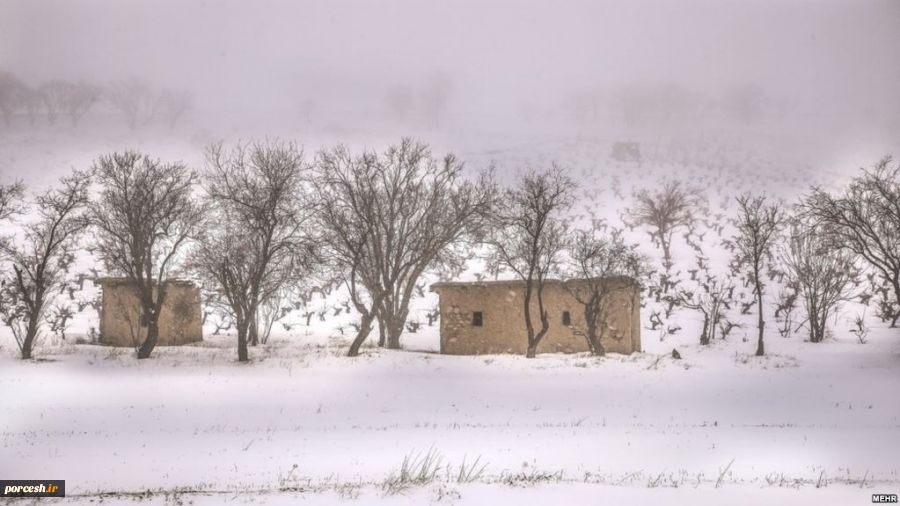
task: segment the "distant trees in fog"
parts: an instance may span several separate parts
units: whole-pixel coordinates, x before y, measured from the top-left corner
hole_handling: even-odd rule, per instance
[[[3,116],[4,122],[7,127],[12,125],[13,119],[15,115],[23,110],[27,99],[26,95],[29,91],[26,85],[12,73],[0,71],[0,112]]]
[[[632,83],[610,90],[594,87],[573,89],[561,97],[560,109],[574,124],[585,127],[613,122],[630,129],[680,128],[686,125],[694,125],[705,118],[727,121],[744,126],[752,126],[768,119],[782,120],[784,116],[786,104],[785,100],[771,95],[762,87],[753,83],[740,83],[726,87],[718,91],[700,89],[675,82]]]
[[[57,118],[64,110],[72,85],[66,81],[60,80],[54,80],[40,86],[37,91],[43,103],[48,122],[52,125],[56,124]]]
[[[438,72],[431,75],[429,79],[418,89],[405,83],[394,85],[388,88],[384,96],[384,102],[388,112],[393,119],[400,122],[407,122],[414,119],[420,121],[427,128],[440,128],[446,114],[447,108],[454,91],[454,82],[452,76],[446,72]]]
[[[149,122],[153,116],[156,98],[147,84],[137,79],[117,82],[106,89],[105,96],[115,109],[123,115],[129,128],[134,129]]]
[[[392,116],[399,121],[406,121],[411,114],[415,105],[415,96],[412,89],[406,85],[397,85],[388,89],[385,95],[385,102]]]
[[[156,119],[173,129],[192,107],[193,97],[188,91],[175,89],[155,89],[142,80],[136,79],[115,82],[107,86],[82,81],[73,82],[62,79],[54,79],[31,86],[10,72],[0,71],[0,110],[6,127],[16,126],[17,118],[26,118],[28,127],[37,127],[42,121],[51,126],[56,125],[61,117],[67,118],[72,127],[77,127],[85,115],[100,104],[118,112],[132,130]]]
[[[65,114],[69,119],[72,126],[76,127],[81,119],[101,98],[102,92],[101,87],[82,82],[76,83],[60,80],[54,80],[42,86],[38,91],[40,97],[44,104],[48,121],[51,125],[56,123],[56,115]]]
[[[156,100],[154,111],[171,129],[175,128],[180,120],[193,106],[193,97],[191,93],[185,90],[176,90],[168,89],[160,92]]]

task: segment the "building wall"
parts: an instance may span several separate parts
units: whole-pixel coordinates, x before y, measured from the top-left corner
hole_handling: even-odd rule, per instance
[[[101,283],[102,291],[102,300],[99,343],[114,346],[137,346],[146,338],[146,327],[141,327],[141,313],[139,300],[132,284],[122,281],[107,281]],[[202,319],[201,300],[199,288],[187,282],[178,282],[167,285],[168,292],[159,317],[159,340],[157,344],[161,346],[179,345],[202,341]]]
[[[509,353],[524,354],[527,347],[527,334],[524,322],[524,284],[520,282],[488,282],[484,283],[438,283],[431,288],[440,295],[440,313],[441,353],[460,355],[495,354]],[[579,331],[586,329],[583,307],[559,281],[546,283],[544,290],[544,300],[550,323],[548,332],[539,344],[538,352],[558,352],[569,353],[590,351],[586,339]],[[602,343],[607,352],[628,354],[641,350],[640,337],[640,307],[639,290],[632,285],[622,283],[610,294],[606,321],[600,324]],[[533,296],[532,305],[532,317],[538,331],[540,327],[537,303]],[[473,314],[476,310],[482,312],[482,326],[473,326]],[[571,326],[565,326],[562,320],[564,311],[569,311],[571,319]]]

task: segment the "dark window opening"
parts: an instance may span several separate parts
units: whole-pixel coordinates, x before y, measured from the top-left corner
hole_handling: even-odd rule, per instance
[[[473,312],[472,319],[472,325],[477,327],[481,327],[483,324],[483,313],[479,311],[475,312]]]
[[[564,326],[570,326],[571,324],[571,316],[569,311],[563,311],[562,316],[562,322]]]

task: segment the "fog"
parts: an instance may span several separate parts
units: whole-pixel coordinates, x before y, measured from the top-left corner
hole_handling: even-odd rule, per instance
[[[871,138],[896,138],[900,122],[900,28],[900,1],[569,1],[365,1],[291,2],[290,1],[0,1],[0,68],[33,85],[52,79],[85,80],[102,85],[135,78],[157,88],[190,90],[193,103],[190,121],[218,128],[223,118],[264,135],[281,131],[284,125],[307,124],[339,131],[395,131],[420,135],[464,131],[548,133],[571,127],[578,131],[643,127],[681,131],[704,124],[766,125],[767,131],[820,135],[830,142],[864,131]]]

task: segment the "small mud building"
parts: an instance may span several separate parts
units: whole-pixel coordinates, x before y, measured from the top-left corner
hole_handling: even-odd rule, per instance
[[[116,346],[135,346],[143,342],[147,329],[135,285],[126,278],[98,278],[93,282],[102,288],[102,297],[100,315],[99,343],[107,345]],[[167,294],[159,318],[159,340],[157,344],[163,346],[180,345],[202,341],[202,319],[201,298],[199,288],[189,281],[171,280],[166,283]]]
[[[430,290],[439,294],[440,326],[440,350],[443,354],[466,355],[511,353],[524,354],[527,347],[527,336],[524,321],[524,282],[519,280],[478,282],[443,282],[433,284]],[[607,352],[627,354],[641,350],[640,333],[640,289],[632,279],[616,278],[609,281],[612,288],[605,305],[607,314],[598,325],[601,333],[601,342]],[[538,352],[555,352],[572,353],[589,351],[584,333],[584,308],[560,280],[546,280],[544,287],[544,305],[549,317],[549,330],[538,346]],[[532,296],[532,316],[538,328],[540,324],[536,296]],[[571,284],[580,282],[576,280],[565,282]]]

